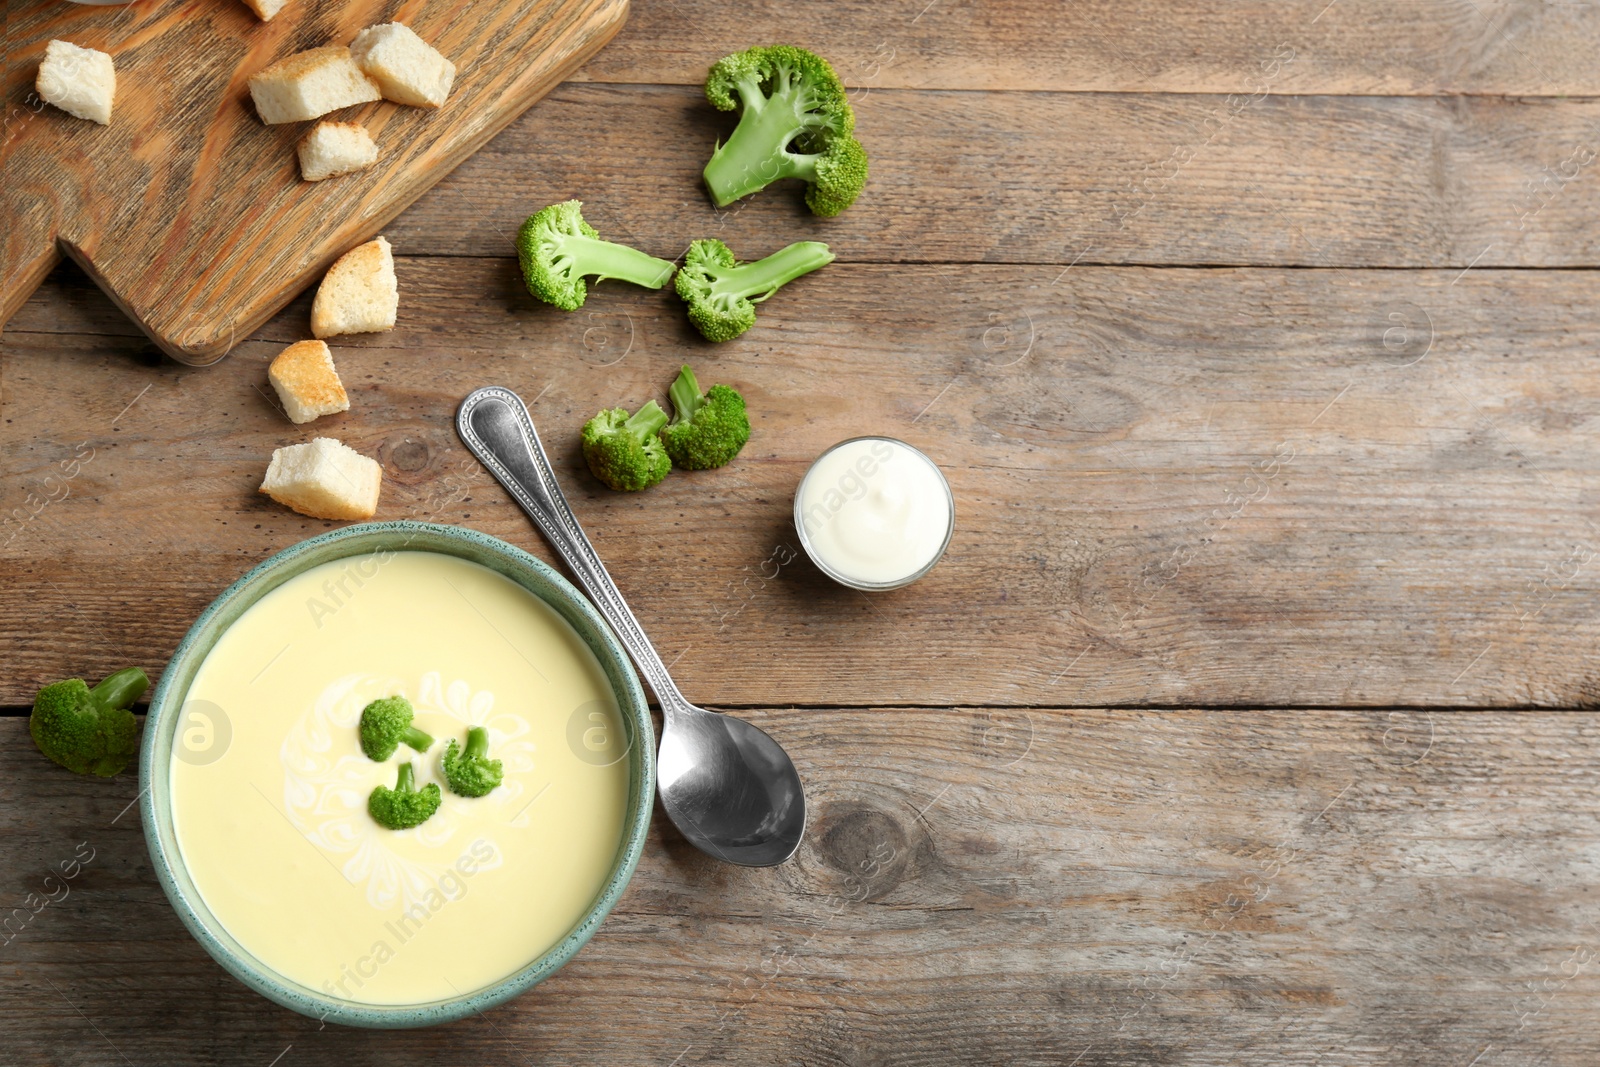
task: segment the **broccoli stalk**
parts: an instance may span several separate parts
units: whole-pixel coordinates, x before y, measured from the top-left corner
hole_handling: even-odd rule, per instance
[[[755,48],[725,57],[711,68],[704,88],[709,103],[721,110],[741,109],[739,123],[727,142],[718,145],[702,174],[715,203],[721,208],[782,178],[798,178],[808,183],[806,202],[813,213],[828,218],[851,206],[865,184],[868,168],[866,152],[853,136],[854,116],[841,82],[827,61],[807,50],[786,46]]]
[[[501,784],[503,774],[501,761],[487,759],[488,737],[486,729],[477,726],[469,728],[466,748],[461,750],[454,739],[450,740],[442,760],[444,775],[451,791],[464,797],[483,797]]]
[[[129,668],[113,673],[91,689],[82,678],[67,679],[44,687],[37,693],[30,718],[30,733],[38,749],[54,762],[76,773],[110,777],[122,771],[138,750],[138,723],[129,708],[149,687],[149,679],[140,668]]]
[[[380,824],[392,830],[408,829],[420,825],[436,812],[441,802],[441,793],[437,784],[429,783],[419,790],[414,788],[414,770],[410,761],[399,765],[396,784],[392,789],[381,785],[374,788],[369,796],[368,805],[369,814]]]
[[[657,435],[667,423],[669,417],[652,399],[630,417],[624,408],[602,410],[583,426],[581,438],[582,450],[591,472],[605,485],[617,491],[637,491],[649,488],[662,480],[671,469],[671,462]]]
[[[359,730],[361,748],[370,759],[381,762],[390,758],[402,742],[419,752],[426,752],[435,739],[412,725],[413,707],[404,696],[394,696],[371,701],[363,710],[360,721]]]
[[[694,470],[721,467],[734,458],[749,439],[750,429],[744,398],[729,386],[718,384],[711,386],[708,393],[702,394],[692,369],[684,364],[678,377],[668,390],[675,416],[661,434],[662,441],[675,467]]]
[[[738,263],[730,249],[718,239],[705,239],[692,241],[676,279],[676,291],[688,305],[689,319],[709,341],[722,342],[738,336],[754,325],[756,314],[754,304],[766,300],[783,285],[832,261],[834,257],[826,244],[819,242],[797,242],[757,262]]]
[[[527,287],[532,296],[570,312],[585,304],[587,290],[584,276],[596,276],[597,281],[613,278],[658,290],[671,278],[674,265],[630,247],[600,239],[598,233],[582,219],[580,200],[572,200],[546,207],[524,221],[516,238],[517,253]]]

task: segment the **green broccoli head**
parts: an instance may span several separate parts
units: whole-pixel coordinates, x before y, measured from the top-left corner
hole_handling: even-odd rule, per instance
[[[371,701],[363,710],[360,721],[359,732],[361,748],[368,758],[379,762],[389,759],[402,742],[419,752],[426,752],[434,740],[430,735],[412,726],[413,707],[405,697],[399,695]]]
[[[720,288],[717,283],[737,267],[732,251],[719,239],[704,239],[691,242],[675,280],[675,290],[687,304],[689,319],[709,341],[724,341],[737,337],[754,325],[756,314],[754,303],[734,292],[724,283]]]
[[[408,829],[422,824],[436,812],[441,803],[441,792],[437,784],[429,783],[419,790],[414,788],[414,769],[409,761],[399,766],[396,784],[393,788],[378,786],[373,789],[368,798],[368,812],[379,824],[392,830]]]
[[[652,257],[631,247],[603,240],[581,215],[582,201],[572,200],[548,206],[526,219],[519,230],[515,245],[526,285],[532,296],[569,312],[583,306],[587,293],[586,276],[595,276],[597,281],[614,278],[657,290],[666,284],[674,268],[671,262]]]
[[[692,369],[684,364],[679,375],[668,391],[674,410],[673,420],[661,432],[661,439],[674,465],[684,469],[697,470],[721,467],[733,459],[749,439],[750,427],[743,396],[727,385],[715,384],[703,395]]]
[[[738,111],[743,98],[751,108],[760,108],[766,99],[761,84],[769,78],[768,48],[759,46],[725,56],[712,65],[708,73],[704,88],[707,99],[719,111]]]
[[[632,416],[623,408],[603,410],[584,425],[581,436],[582,450],[591,472],[605,485],[617,491],[640,491],[659,483],[671,469],[671,462],[657,435],[667,422],[667,414],[651,399]]]
[[[727,142],[718,145],[704,171],[704,179],[717,206],[725,206],[782,178],[798,178],[808,183],[807,204],[819,216],[835,216],[850,206],[864,187],[868,170],[866,153],[853,135],[855,119],[844,88],[828,61],[806,50],[788,46],[756,47],[724,58],[711,67],[705,86],[707,101],[720,110],[741,110],[739,123]]]
[[[502,763],[499,759],[487,759],[488,739],[487,731],[481,727],[471,727],[465,749],[461,750],[454,739],[450,740],[442,760],[442,765],[447,784],[452,792],[465,797],[483,797],[501,784],[503,776]]]
[[[136,753],[138,744],[138,723],[129,707],[149,687],[149,679],[140,668],[129,668],[110,675],[92,689],[80,678],[69,679],[46,686],[37,693],[30,719],[30,733],[38,749],[54,762],[77,773],[108,777],[119,774]]]
[[[688,305],[689,319],[710,342],[728,341],[749,329],[756,322],[755,304],[767,299],[783,285],[832,261],[834,257],[826,244],[819,242],[797,242],[759,261],[739,264],[730,249],[718,239],[693,240],[674,283],[678,294]]]
[[[866,153],[858,141],[852,138],[834,138],[823,151],[814,157],[810,184],[806,194],[806,203],[814,215],[833,218],[852,204],[864,186],[868,168]]]

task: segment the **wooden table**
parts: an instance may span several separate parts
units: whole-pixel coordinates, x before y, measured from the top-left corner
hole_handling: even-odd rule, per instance
[[[809,785],[814,825],[797,859],[773,871],[723,867],[694,852],[659,817],[631,890],[593,942],[555,978],[505,1007],[447,1028],[390,1034],[322,1027],[245,991],[185,935],[150,871],[130,777],[94,782],[59,771],[30,748],[24,715],[38,685],[139,663],[156,673],[201,608],[252,563],[323,529],[254,493],[272,448],[305,437],[274,409],[264,365],[308,329],[306,297],[205,371],[165,363],[80,272],[61,267],[7,327],[1,365],[4,530],[0,881],[6,907],[31,907],[81,842],[94,860],[0,950],[0,1062],[23,1064],[572,1064],[1591,1065],[1600,1060],[1600,725],[1600,603],[1595,599],[1600,510],[1600,10],[1537,0],[1135,0],[780,3],[638,0],[629,26],[600,56],[390,226],[403,301],[398,329],[336,346],[353,410],[315,425],[384,463],[382,517],[465,523],[551,558],[531,526],[455,441],[450,413],[471,387],[501,382],[527,397],[586,526],[691,698],[750,717],[788,746]],[[726,51],[778,39],[830,55],[850,85],[874,172],[866,195],[839,220],[813,220],[787,188],[714,212],[697,180],[711,142],[729,127],[699,96],[703,68]],[[757,328],[722,347],[698,341],[672,295],[603,284],[575,315],[537,305],[521,290],[509,238],[531,208],[575,195],[601,232],[670,258],[693,236],[717,236],[751,259],[798,238],[829,240],[839,261],[764,304]],[[949,556],[914,587],[873,598],[834,587],[796,552],[789,502],[804,465],[831,442],[868,431],[904,437],[943,465],[959,501]],[[633,496],[600,490],[575,455],[578,426],[599,407],[661,393],[682,360],[745,391],[756,431],[738,463]]]

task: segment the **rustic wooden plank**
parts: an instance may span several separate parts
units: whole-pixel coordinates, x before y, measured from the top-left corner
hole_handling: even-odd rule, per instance
[[[189,0],[148,0],[136,6],[87,7],[50,2],[7,10],[3,93],[6,111],[0,210],[8,219],[0,253],[0,323],[4,322],[62,252],[80,261],[168,354],[186,363],[212,363],[325,271],[336,257],[370,236],[607,42],[627,15],[627,0],[528,0],[473,6],[355,0],[325,12],[294,7],[264,24],[242,4]],[[247,78],[308,47],[348,43],[362,28],[400,17],[453,60],[459,72],[448,101],[435,110],[377,102],[337,115],[366,125],[380,146],[378,162],[358,174],[316,183],[302,182],[294,148],[312,123],[263,124],[248,96]],[[112,54],[117,64],[118,91],[112,121],[103,128],[47,106],[31,89],[45,45],[56,37]]]
[[[847,261],[1276,265],[1381,267],[1595,266],[1600,260],[1591,222],[1600,212],[1600,183],[1591,179],[1600,151],[1600,101],[1301,97],[1239,98],[1142,94],[873,93],[858,110],[858,133],[872,156],[872,177],[858,204],[835,220],[810,217],[793,182],[717,211],[704,193],[699,174],[714,145],[733,125],[689,87],[563,85],[413,206],[390,230],[398,248],[435,254],[506,255],[521,219],[548,202],[579,196],[601,232],[671,258],[696,237],[717,236],[741,252],[799,238],[825,240]]]
[[[0,892],[8,909],[62,888],[48,877],[84,843],[94,859],[0,949],[0,1037],[8,1062],[61,1064],[271,1062],[357,1064],[407,1062],[678,1064],[708,1063],[1080,1064],[1209,1067],[1252,1062],[1460,1067],[1472,1062],[1587,1067],[1600,1057],[1600,906],[1592,893],[1600,844],[1600,720],[1588,713],[1102,711],[867,708],[751,711],[749,716],[785,744],[808,782],[815,820],[796,860],[778,869],[741,871],[693,852],[658,818],[633,885],[595,938],[563,972],[509,1005],[453,1026],[395,1034],[326,1027],[271,1005],[226,976],[182,930],[151,874],[129,777],[94,782],[66,774],[33,753],[20,718],[0,719],[0,798],[9,831],[0,840]]]
[[[792,41],[827,55],[857,94],[883,88],[1252,93],[1270,76],[1275,91],[1305,94],[1597,94],[1600,76],[1587,58],[1600,48],[1600,17],[1591,5],[1519,0],[1250,0],[1209,3],[1190,0],[980,0],[964,4],[943,0],[831,0],[822,18],[813,6],[765,0],[730,5],[709,0],[644,0],[616,41],[579,74],[580,80],[697,85],[716,57],[757,44]],[[1275,72],[1271,61],[1287,54],[1293,59]]]
[[[1220,270],[832,265],[780,292],[745,338],[720,347],[698,342],[673,295],[603,285],[570,316],[532,302],[508,259],[402,258],[402,316],[392,334],[342,339],[336,354],[354,409],[297,429],[274,410],[264,363],[307,328],[304,298],[222,364],[202,372],[138,361],[138,339],[81,334],[114,317],[87,285],[46,285],[0,351],[0,392],[8,421],[0,504],[16,520],[0,534],[0,640],[10,651],[0,702],[27,703],[36,687],[67,673],[102,673],[134,661],[156,671],[202,607],[250,564],[329,525],[291,514],[254,493],[272,448],[317,434],[341,437],[386,465],[380,519],[411,517],[471,525],[548,556],[533,528],[454,440],[454,404],[477,385],[505,383],[528,399],[581,518],[688,693],[707,704],[794,703],[1568,705],[1597,701],[1594,471],[1600,468],[1600,313],[1593,272]],[[835,587],[795,552],[790,499],[805,465],[829,443],[867,431],[900,435],[940,461],[957,492],[958,522],[949,555],[929,577],[907,589],[871,598]],[[610,494],[586,475],[574,444],[580,424],[598,408],[661,395],[683,358],[748,395],[756,434],[741,460],[721,472],[676,475],[643,496]]]
[[[1600,184],[1592,181],[1600,103],[1594,100],[1408,99],[1275,96],[1244,104],[1215,96],[1100,94],[989,94],[883,91],[862,102],[858,128],[873,157],[872,179],[858,204],[836,220],[810,217],[795,187],[774,188],[719,213],[703,192],[699,173],[713,145],[731,124],[687,87],[566,85],[514,124],[393,223],[386,232],[401,250],[443,255],[506,255],[521,219],[546,202],[580,196],[601,232],[673,257],[695,236],[718,236],[740,251],[771,244],[775,236],[826,240],[846,262],[991,262],[1435,267],[1592,266],[1599,262],[1589,223],[1600,211]]]

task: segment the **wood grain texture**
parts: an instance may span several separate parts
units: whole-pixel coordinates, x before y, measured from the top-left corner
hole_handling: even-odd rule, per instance
[[[1593,892],[1600,846],[1600,731],[1592,715],[1561,713],[1118,711],[865,708],[749,711],[794,754],[813,801],[813,828],[795,861],[776,870],[739,870],[694,853],[658,816],[633,884],[595,938],[563,971],[511,1004],[448,1027],[389,1033],[326,1027],[266,1002],[227,976],[182,929],[149,869],[131,778],[91,781],[62,772],[32,751],[21,718],[0,719],[0,798],[9,831],[0,840],[0,900],[15,925],[0,952],[0,1056],[16,1064],[248,1064],[357,1065],[402,1063],[683,1065],[705,1063],[1214,1067],[1240,1063],[1444,1067],[1538,1064],[1586,1067],[1600,1058],[1600,905]],[[73,880],[59,874],[81,845],[94,856]]]
[[[316,435],[337,436],[385,464],[380,518],[427,518],[479,528],[550,557],[531,525],[456,443],[451,420],[458,399],[480,384],[508,384],[526,398],[585,526],[690,697],[707,704],[840,704],[1579,705],[1600,700],[1596,586],[1600,320],[1593,272],[1222,270],[831,265],[768,300],[750,334],[722,347],[697,341],[675,296],[601,284],[580,313],[563,314],[528,298],[510,259],[400,258],[401,320],[393,333],[341,339],[334,352],[353,410],[295,428],[274,407],[264,365],[306,329],[304,297],[225,362],[204,372],[137,362],[138,339],[81,277],[49,283],[13,324],[0,374],[9,434],[0,501],[9,516],[0,557],[0,641],[12,650],[0,700],[19,704],[59,675],[162,664],[204,605],[254,562],[327,526],[281,509],[255,492],[272,448]],[[795,552],[791,497],[806,464],[832,442],[869,431],[899,435],[943,465],[957,495],[956,533],[946,560],[913,587],[871,598],[835,587]],[[677,474],[644,495],[611,494],[590,479],[574,446],[580,425],[598,408],[661,397],[683,359],[747,394],[756,433],[738,462],[719,472]]]
[[[335,257],[364,240],[579,65],[614,33],[627,14],[627,0],[533,0],[468,6],[363,0],[307,10],[295,0],[272,22],[260,23],[242,3],[180,0],[101,8],[40,0],[7,12],[3,213],[8,221],[0,282],[0,322],[7,320],[62,252],[77,260],[170,356],[199,365],[217,360],[322,273]],[[247,78],[284,56],[321,44],[347,42],[363,27],[398,18],[456,62],[459,73],[449,101],[434,111],[380,102],[342,111],[339,117],[365,123],[379,144],[379,163],[360,173],[314,184],[301,181],[293,147],[311,123],[264,126],[249,100]],[[39,55],[53,36],[111,53],[117,65],[118,97],[109,127],[86,123],[43,104],[31,89]]]
[[[169,365],[77,266],[57,267],[0,338],[0,707],[0,906],[32,915],[0,948],[0,1062],[26,1064],[791,1064],[1073,1067],[1377,1067],[1589,1067],[1600,1060],[1600,666],[1600,495],[1600,276],[1596,248],[1600,5],[1532,0],[911,0],[907,3],[642,0],[614,42],[390,224],[402,291],[399,328],[334,346],[353,410],[297,428],[274,409],[265,364],[308,330],[304,294],[205,372]],[[765,872],[712,864],[658,819],[633,886],[593,942],[554,979],[502,1009],[440,1030],[387,1034],[318,1027],[233,983],[182,930],[150,872],[130,778],[94,783],[60,772],[31,751],[21,714],[39,684],[139,663],[156,672],[201,609],[249,565],[328,526],[285,512],[254,492],[274,446],[336,435],[384,463],[380,516],[469,524],[551,559],[536,532],[456,442],[449,417],[462,394],[493,381],[523,393],[581,518],[689,697],[745,714],[788,747],[806,780],[814,820],[796,862]],[[698,182],[707,152],[731,126],[697,91],[707,64],[732,49],[784,39],[828,54],[850,86],[874,175],[858,206],[835,221],[810,218],[792,187],[713,212]],[[751,334],[722,347],[701,343],[673,297],[606,284],[572,316],[535,304],[520,288],[509,240],[529,210],[574,195],[603,234],[669,257],[709,235],[752,257],[805,237],[829,241],[840,260],[767,301]],[[861,432],[893,432],[934,455],[958,493],[956,540],[940,567],[909,589],[871,599],[833,587],[795,551],[789,503],[805,463],[828,444]],[[628,497],[598,488],[571,443],[596,408],[661,396],[682,360],[749,396],[756,435],[737,463]],[[30,913],[80,841],[97,850],[67,898]],[[44,203],[6,209],[10,252]]]
[[[720,212],[709,203],[699,175],[714,145],[733,125],[691,88],[567,84],[424,197],[386,232],[400,252],[504,256],[523,217],[547,203],[579,196],[600,232],[673,258],[695,237],[716,236],[747,256],[796,238],[824,240],[846,261],[1368,267],[1600,266],[1600,241],[1591,220],[1600,215],[1600,100],[1239,97],[1144,94],[1030,94],[875,91],[857,103],[858,134],[871,156],[871,178],[857,205],[837,219],[817,219],[805,211],[798,182],[783,183]]]
[[[856,93],[884,88],[1210,93],[1254,93],[1272,57],[1287,46],[1298,57],[1276,80],[1276,91],[1299,94],[1424,95],[1448,94],[1593,95],[1600,91],[1600,73],[1588,59],[1600,46],[1600,15],[1591,4],[1514,0],[1235,0],[1221,3],[1172,0],[830,0],[825,8],[776,0],[752,0],[736,5],[690,0],[659,0],[641,5],[625,32],[577,77],[585,81],[699,85],[707,66],[723,55],[760,43],[796,43],[827,56]]]

